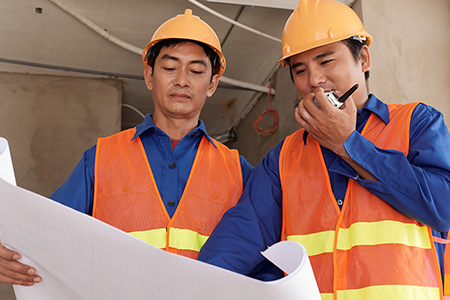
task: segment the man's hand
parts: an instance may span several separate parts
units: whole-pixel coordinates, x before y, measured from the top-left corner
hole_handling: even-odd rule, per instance
[[[357,110],[354,102],[351,96],[347,99],[342,107],[338,109],[329,102],[322,88],[316,88],[314,93],[308,94],[298,105],[295,112],[295,117],[298,124],[304,128],[321,145],[331,150],[343,158],[348,156],[344,148],[344,143],[356,128],[356,120]],[[315,97],[320,106],[320,108],[312,101]]]
[[[38,283],[42,280],[40,276],[36,275],[36,271],[33,267],[25,265],[17,261],[21,258],[19,253],[10,250],[5,247],[0,243],[0,282],[11,284],[15,284],[19,285],[30,286],[34,285],[34,283]]]
[[[297,123],[305,129],[322,146],[329,149],[338,155],[346,162],[359,174],[361,178],[368,180],[379,180],[357,163],[349,156],[344,147],[345,142],[356,128],[357,108],[351,96],[345,101],[342,107],[338,109],[331,104],[324,93],[323,88],[316,88],[314,93],[308,94],[298,105],[295,112],[295,116]],[[315,97],[320,106],[319,109],[313,101]]]

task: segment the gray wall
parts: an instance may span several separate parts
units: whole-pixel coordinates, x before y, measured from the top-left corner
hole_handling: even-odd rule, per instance
[[[81,157],[84,151],[95,144],[97,137],[110,135],[120,130],[122,91],[122,81],[114,79],[94,79],[56,76],[7,73],[0,73],[0,136],[8,139],[16,177],[17,185],[42,195],[49,196],[63,183]],[[0,299],[7,300],[14,299],[14,294],[10,285],[0,284]]]
[[[294,87],[289,74],[289,68],[279,68],[275,75],[271,80],[273,87],[276,91],[276,95],[271,100],[270,108],[277,111],[279,120],[277,129],[274,133],[267,135],[259,135],[253,125],[258,118],[268,107],[268,95],[261,96],[257,104],[240,123],[237,129],[237,134],[238,140],[233,143],[227,143],[228,147],[239,149],[240,154],[244,156],[253,166],[256,166],[266,153],[281,141],[285,137],[300,128],[294,118],[294,105],[299,98],[299,94]],[[272,127],[273,123],[273,118],[272,114],[268,113],[263,118],[259,125],[260,128],[265,129]]]
[[[120,130],[121,103],[121,94],[122,88],[120,80],[83,78],[7,73],[0,73],[0,135],[8,140],[10,147],[18,185],[48,197],[61,185],[80,158],[84,150],[94,145],[97,137],[111,134]]]

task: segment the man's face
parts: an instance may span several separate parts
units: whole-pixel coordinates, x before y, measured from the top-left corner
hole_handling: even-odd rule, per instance
[[[368,98],[365,82],[364,72],[370,70],[370,57],[368,47],[364,45],[361,50],[360,59],[356,62],[349,48],[342,42],[336,42],[323,46],[317,47],[294,56],[290,58],[290,62],[294,83],[301,96],[304,97],[308,94],[314,92],[314,88],[319,87],[323,88],[325,92],[328,91],[334,91],[339,98],[343,94],[355,84],[359,84],[359,87],[352,96],[358,109],[362,107]]]
[[[155,116],[173,119],[187,119],[198,118],[207,97],[212,96],[216,89],[218,82],[218,76],[214,75],[211,80],[212,67],[209,59],[202,47],[194,43],[188,42],[184,42],[171,47],[163,47],[160,52],[155,61],[153,71],[150,66],[145,66],[144,75],[148,89],[153,91],[153,98],[155,106]]]

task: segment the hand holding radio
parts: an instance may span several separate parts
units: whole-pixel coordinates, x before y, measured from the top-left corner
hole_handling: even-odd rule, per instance
[[[295,116],[297,123],[305,129],[308,135],[308,131],[318,143],[338,154],[344,153],[343,144],[350,134],[355,130],[356,118],[356,108],[354,104],[344,108],[341,108],[344,103],[355,91],[358,87],[357,83],[346,92],[340,98],[333,92],[322,92],[317,87],[314,92],[318,96],[323,97],[316,100],[312,94],[307,96],[306,102],[300,102],[296,111]],[[330,107],[320,108],[319,101],[323,106],[326,104],[323,96],[317,93],[324,93],[328,100],[336,109]]]

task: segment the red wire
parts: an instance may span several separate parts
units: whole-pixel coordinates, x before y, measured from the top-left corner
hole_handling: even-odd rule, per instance
[[[259,135],[268,135],[272,133],[277,129],[278,123],[278,114],[276,110],[270,108],[271,98],[272,85],[273,84],[269,83],[268,105],[268,108],[264,111],[261,114],[257,119],[254,124],[255,129]],[[259,127],[259,123],[263,120],[263,116],[269,113],[270,113],[273,115],[274,122],[273,120],[273,125],[269,128],[265,129]]]

